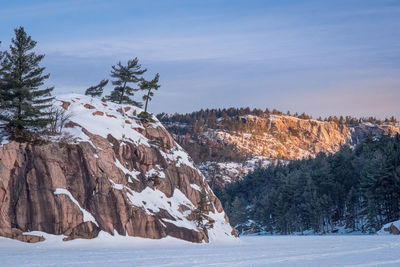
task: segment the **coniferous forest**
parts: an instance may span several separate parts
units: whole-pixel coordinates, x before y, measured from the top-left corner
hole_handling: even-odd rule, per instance
[[[332,155],[320,154],[315,158],[292,161],[286,164],[278,163],[277,165],[257,170],[247,175],[244,179],[230,185],[224,191],[217,189],[215,191],[222,202],[232,224],[240,231],[288,234],[310,232],[323,233],[336,232],[340,228],[348,232],[354,231],[368,233],[377,232],[383,224],[400,219],[400,135],[393,136],[382,136],[379,140],[371,136],[353,150],[346,145],[338,152]]]

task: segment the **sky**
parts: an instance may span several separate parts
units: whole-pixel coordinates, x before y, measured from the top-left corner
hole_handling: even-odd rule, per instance
[[[1,50],[7,49],[16,27],[23,26],[29,35],[38,42],[36,52],[46,54],[42,64],[51,75],[46,85],[55,86],[54,94],[75,93],[84,93],[85,89],[110,75],[111,66],[138,56],[139,61],[148,71],[144,77],[149,79],[159,72],[161,87],[149,105],[150,112],[184,113],[207,108],[242,107],[278,109],[282,111],[305,112],[314,116],[342,115],[388,117],[393,115],[400,119],[400,0],[391,0],[271,1],[243,0],[155,0],[149,1],[115,0],[111,1],[97,0],[23,0],[0,0],[0,32]],[[108,85],[106,95],[113,88]]]

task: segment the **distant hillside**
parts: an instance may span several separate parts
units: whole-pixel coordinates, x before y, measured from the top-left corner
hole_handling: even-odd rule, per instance
[[[314,157],[321,152],[333,153],[338,151],[342,145],[347,144],[351,146],[357,145],[369,135],[380,136],[384,134],[391,134],[400,133],[399,124],[395,118],[380,120],[373,117],[366,118],[338,117],[319,118],[315,120],[307,114],[285,114],[275,110],[274,111],[245,108],[238,109],[231,108],[227,109],[219,109],[203,110],[187,114],[176,114],[172,115],[162,114],[157,115],[173,135],[175,139],[191,156],[205,175],[212,185],[224,185],[240,178],[257,167],[279,160],[288,160],[301,159],[309,156]]]

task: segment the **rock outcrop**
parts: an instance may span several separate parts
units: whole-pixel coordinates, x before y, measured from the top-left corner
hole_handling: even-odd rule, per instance
[[[175,130],[175,137],[184,147],[196,143],[200,146],[217,146],[221,144],[230,145],[237,148],[247,159],[240,162],[214,162],[210,160],[197,163],[208,180],[214,184],[223,185],[239,179],[259,165],[263,166],[267,162],[294,160],[316,155],[321,152],[328,153],[336,153],[342,145],[356,146],[370,134],[378,137],[384,134],[400,134],[400,128],[392,125],[376,125],[369,123],[361,123],[355,126],[341,125],[334,122],[325,122],[309,119],[300,119],[296,117],[281,115],[271,115],[267,117],[260,117],[252,115],[246,115],[239,118],[228,118],[233,121],[241,120],[243,128],[239,131],[228,130],[223,126],[229,122],[218,120],[220,124],[211,128],[205,127],[197,130],[197,134],[193,134],[193,125],[169,122],[169,130]],[[197,158],[206,158],[194,154],[208,151],[206,149],[196,151],[191,149],[192,157]],[[258,157],[260,164],[248,164]],[[186,136],[181,134],[187,132]]]
[[[377,234],[382,235],[392,234],[393,235],[400,235],[400,220],[396,220],[398,221],[395,221],[387,223],[384,225],[382,227],[377,233]]]
[[[245,117],[244,121],[254,126],[254,130],[239,132],[229,132],[221,130],[215,130],[209,129],[205,137],[214,139],[218,142],[223,142],[236,145],[243,152],[255,156],[261,156],[272,159],[291,160],[299,159],[310,156],[316,156],[319,152],[332,153],[337,152],[343,144],[355,145],[362,141],[370,134],[374,136],[380,136],[383,134],[391,134],[400,133],[400,129],[391,125],[374,125],[366,122],[356,126],[339,125],[334,122],[323,122],[315,120],[305,120],[294,117],[281,115],[271,115],[268,119],[249,115]]]
[[[142,111],[133,107],[100,102],[78,94],[59,98],[55,104],[63,108],[72,116],[64,128],[62,138],[56,138],[40,145],[11,142],[0,146],[0,235],[28,242],[40,242],[44,238],[28,235],[32,231],[40,231],[52,234],[65,236],[64,240],[71,240],[77,238],[95,238],[100,231],[116,234],[158,239],[170,236],[194,242],[206,242],[220,238],[233,238],[236,234],[230,225],[219,200],[215,196],[202,175],[189,157],[159,122],[153,123],[142,122],[135,116]],[[213,228],[207,230],[197,227],[192,214],[200,199],[200,192],[204,188],[210,203],[205,214],[213,222]]]
[[[384,231],[389,233],[392,234],[396,235],[400,235],[400,231],[392,222],[391,225],[388,227],[384,228]]]

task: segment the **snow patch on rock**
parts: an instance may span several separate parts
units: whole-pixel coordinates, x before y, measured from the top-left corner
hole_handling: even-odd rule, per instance
[[[166,178],[166,176],[164,172],[162,171],[160,166],[159,165],[155,165],[153,169],[152,169],[147,172],[146,172],[145,176],[148,178],[156,177],[161,178]]]
[[[190,184],[191,187],[196,190],[201,192],[201,188],[196,184]]]
[[[78,206],[78,207],[81,211],[83,214],[83,220],[84,222],[88,222],[88,221],[92,222],[98,226],[99,226],[97,222],[91,213],[81,207],[79,203],[72,195],[67,189],[60,188],[56,188],[56,189],[54,192],[55,195],[64,195],[68,196],[73,203]]]
[[[131,171],[124,167],[118,159],[115,159],[115,165],[122,171],[123,171],[124,174],[128,174],[131,177],[138,181],[140,180],[136,177],[141,173],[139,171],[133,170]],[[130,182],[132,182],[131,180]]]
[[[131,142],[137,145],[143,145],[150,146],[148,139],[138,132],[136,129],[144,129],[139,120],[134,114],[140,114],[143,110],[134,106],[114,104],[110,102],[104,103],[99,99],[77,94],[69,94],[67,95],[58,96],[56,103],[62,106],[63,103],[67,102],[71,103],[67,110],[71,116],[70,121],[75,123],[83,127],[92,134],[98,135],[107,138],[108,135],[111,135],[118,140]],[[65,127],[63,131],[67,132],[78,139],[78,141],[86,141],[89,139],[83,135],[85,134],[73,130],[76,126],[71,128]],[[102,115],[95,115],[97,114],[104,114]]]

